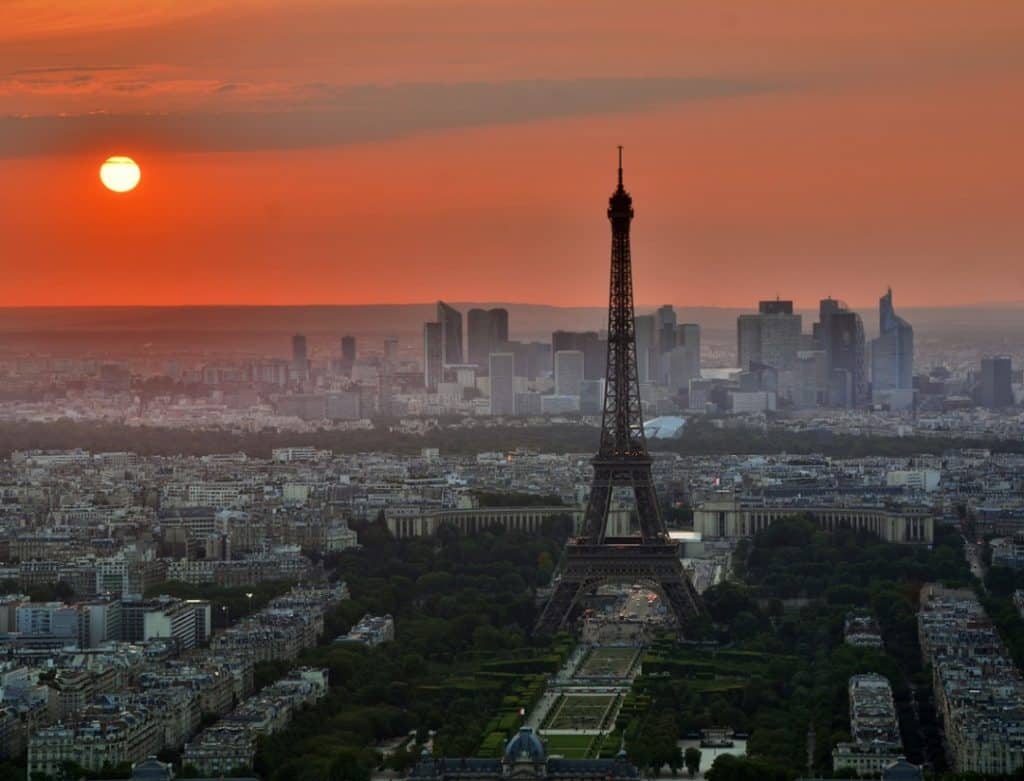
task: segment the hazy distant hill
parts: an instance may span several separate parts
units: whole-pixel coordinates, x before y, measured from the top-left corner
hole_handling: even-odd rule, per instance
[[[60,354],[99,350],[160,352],[177,349],[199,349],[206,352],[241,351],[287,353],[287,338],[298,331],[307,335],[314,346],[332,344],[347,332],[375,341],[390,333],[399,336],[405,349],[414,349],[420,337],[423,322],[433,318],[434,304],[398,305],[326,306],[278,306],[0,308],[0,350],[6,353],[27,350]],[[1024,305],[996,305],[971,307],[897,308],[913,324],[918,335],[928,340],[983,343],[1006,340],[1020,342],[1024,331]],[[512,338],[547,340],[554,329],[604,329],[607,315],[603,307],[557,307],[544,305],[465,302],[449,302],[464,312],[474,306],[505,306],[509,311]],[[676,306],[679,321],[700,323],[707,343],[734,345],[736,316],[751,309]],[[877,331],[877,310],[860,310],[869,338]],[[808,332],[816,313],[804,310],[804,328]],[[652,309],[637,307],[641,313]]]

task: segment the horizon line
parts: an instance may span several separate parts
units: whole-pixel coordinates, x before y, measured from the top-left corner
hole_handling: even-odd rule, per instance
[[[407,301],[401,302],[381,301],[361,303],[327,303],[319,302],[297,303],[137,303],[115,304],[111,303],[0,305],[0,311],[25,311],[91,309],[159,309],[163,310],[186,309],[218,309],[237,308],[241,309],[334,308],[401,307],[434,306],[440,301],[454,305],[469,305],[543,307],[568,310],[579,309],[607,309],[607,303],[569,305],[535,301],[509,301],[477,299],[457,300],[438,298],[425,301]],[[923,309],[960,309],[1006,307],[1024,307],[1024,299],[1018,300],[994,300],[965,303],[944,303],[905,305],[899,306],[898,310]],[[669,302],[634,304],[634,309],[656,308],[667,304],[676,308],[723,310],[745,309],[756,310],[759,301],[778,300],[774,298],[764,298],[753,304],[741,305],[701,304]],[[877,308],[878,304],[854,304],[837,298],[852,308]],[[797,305],[794,299],[794,309],[812,310],[817,307]]]

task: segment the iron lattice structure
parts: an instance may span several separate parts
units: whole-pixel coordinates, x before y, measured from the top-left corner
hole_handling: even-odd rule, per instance
[[[595,471],[581,535],[571,540],[566,548],[559,579],[535,629],[540,634],[553,634],[565,625],[580,598],[606,582],[641,582],[661,592],[680,627],[700,610],[700,599],[680,563],[675,545],[668,538],[653,483],[652,466],[644,434],[637,365],[630,244],[630,226],[634,214],[631,197],[623,186],[621,146],[619,150],[618,186],[609,200],[608,216],[612,232],[606,380],[599,450],[592,462]],[[620,486],[634,489],[640,537],[616,538],[607,536],[607,522],[614,490]]]

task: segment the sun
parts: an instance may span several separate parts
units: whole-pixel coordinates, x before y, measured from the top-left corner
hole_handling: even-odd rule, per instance
[[[104,186],[113,192],[122,193],[133,190],[139,183],[141,176],[140,167],[128,156],[111,156],[101,165],[99,175]]]

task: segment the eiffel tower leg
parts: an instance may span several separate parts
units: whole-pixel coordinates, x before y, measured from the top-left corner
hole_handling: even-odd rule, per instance
[[[583,585],[577,581],[564,581],[559,582],[554,592],[548,601],[535,627],[535,634],[542,636],[549,636],[553,635],[563,628],[574,605],[580,594]]]
[[[693,587],[688,578],[684,577],[682,581],[662,582],[660,586],[680,629],[684,628],[690,619],[700,613],[700,598]]]
[[[665,528],[657,498],[652,482],[649,468],[645,474],[639,475],[634,472],[634,493],[641,535],[644,541],[648,542],[662,539]]]
[[[610,470],[597,468],[595,471],[584,520],[582,536],[592,543],[600,543],[606,535],[606,527],[611,496],[613,479]]]

